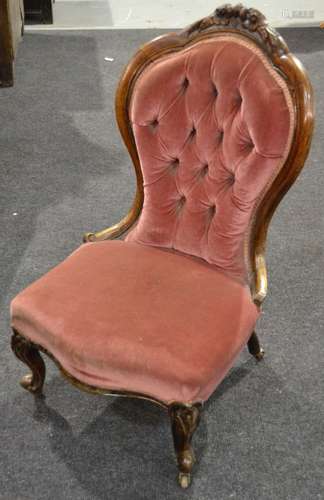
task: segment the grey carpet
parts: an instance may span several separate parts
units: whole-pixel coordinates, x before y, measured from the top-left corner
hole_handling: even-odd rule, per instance
[[[8,500],[71,499],[116,499],[287,500],[312,500],[324,498],[324,434],[323,289],[324,205],[323,146],[324,126],[323,103],[324,32],[318,29],[290,29],[282,31],[290,47],[300,58],[310,73],[316,95],[317,123],[311,155],[302,174],[281,205],[270,228],[268,256],[270,291],[258,329],[267,353],[266,359],[259,365],[245,352],[206,406],[203,420],[195,439],[198,461],[192,488],[185,492],[178,489],[168,419],[163,411],[147,402],[91,396],[76,390],[61,378],[50,362],[45,390],[47,402],[36,401],[18,386],[18,379],[26,371],[9,350],[9,301],[16,293],[66,256],[80,243],[83,232],[104,227],[119,220],[131,204],[134,188],[132,166],[115,126],[113,106],[114,90],[123,66],[139,44],[157,35],[157,31],[44,32],[27,34],[19,50],[15,88],[0,91],[1,211],[0,296],[1,300],[0,341],[0,498]],[[114,62],[105,62],[105,56],[115,58]]]

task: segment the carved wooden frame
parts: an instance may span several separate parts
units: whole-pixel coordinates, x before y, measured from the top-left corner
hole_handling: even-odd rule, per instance
[[[115,104],[117,120],[121,134],[134,164],[137,180],[137,190],[133,204],[129,212],[118,224],[96,233],[87,233],[84,237],[84,241],[92,242],[119,237],[133,225],[140,215],[144,198],[142,172],[128,113],[128,106],[133,87],[136,80],[147,65],[166,54],[178,51],[200,40],[214,37],[221,33],[237,33],[255,42],[267,55],[275,68],[286,80],[294,103],[296,118],[293,143],[285,164],[257,208],[250,234],[250,262],[253,273],[253,281],[251,287],[254,301],[260,306],[266,295],[267,289],[266,267],[264,258],[267,231],[271,218],[280,200],[293,183],[304,164],[310,146],[313,124],[312,91],[308,78],[300,62],[291,54],[282,38],[266,24],[264,16],[254,9],[246,9],[240,5],[234,6],[226,5],[217,9],[214,14],[193,24],[177,34],[173,33],[162,36],[144,45],[135,55],[126,68],[118,85]],[[94,394],[113,395],[147,399],[167,409],[169,413],[179,471],[178,480],[183,489],[190,485],[191,473],[195,459],[191,444],[193,434],[199,423],[202,403],[186,404],[175,402],[168,404],[146,395],[122,390],[118,391],[88,385],[78,380],[66,371],[50,352],[41,346],[32,342],[14,329],[11,343],[12,349],[16,356],[30,368],[32,373],[22,379],[21,384],[24,388],[36,395],[41,395],[44,382],[46,369],[40,352],[45,353],[55,362],[63,376],[71,383],[80,389]],[[249,352],[259,361],[263,358],[264,353],[259,343],[256,333],[252,332],[248,345]]]

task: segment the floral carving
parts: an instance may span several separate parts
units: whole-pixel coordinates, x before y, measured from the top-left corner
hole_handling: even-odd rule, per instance
[[[241,4],[232,7],[229,3],[225,5],[220,7],[215,10],[215,17],[219,18],[225,24],[229,24],[232,19],[237,19],[241,23],[243,27],[251,31],[255,31],[261,26],[265,24],[266,22],[265,16],[257,10],[253,8],[246,8]]]
[[[286,44],[277,32],[268,26],[265,16],[259,10],[252,8],[247,8],[240,4],[233,6],[230,4],[226,4],[216,9],[213,15],[202,19],[187,28],[184,32],[189,36],[195,33],[214,28],[224,29],[225,28],[238,30],[247,32],[264,45],[268,51],[280,55],[288,52]]]

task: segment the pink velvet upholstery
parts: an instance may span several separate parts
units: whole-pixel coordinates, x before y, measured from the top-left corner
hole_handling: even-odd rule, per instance
[[[235,35],[221,35],[165,56],[148,66],[135,82],[130,105],[130,115],[144,178],[144,206],[138,222],[124,241],[85,244],[62,263],[18,295],[12,302],[12,325],[20,333],[49,350],[69,373],[84,382],[104,388],[139,392],[163,401],[195,402],[207,399],[226,374],[251,334],[259,313],[252,301],[247,282],[248,273],[247,254],[250,228],[256,207],[284,163],[290,147],[294,128],[294,115],[291,97],[282,78],[273,68],[266,57],[253,43]]]
[[[128,240],[144,244],[170,248],[201,257],[233,276],[246,280],[249,223],[260,197],[283,165],[291,143],[294,124],[293,108],[290,95],[284,82],[263,54],[254,44],[235,35],[222,35],[211,40],[201,41],[182,51],[165,56],[147,67],[136,82],[131,101],[130,115],[143,172],[145,192],[144,207],[138,225],[128,236]]]
[[[200,259],[133,243],[112,241],[106,242],[85,244],[59,265],[19,294],[11,303],[12,326],[28,338],[49,350],[69,373],[86,383],[106,388],[142,392],[167,403],[174,400],[185,402],[206,400],[225,375],[250,335],[259,313],[252,301],[247,287],[233,280]]]

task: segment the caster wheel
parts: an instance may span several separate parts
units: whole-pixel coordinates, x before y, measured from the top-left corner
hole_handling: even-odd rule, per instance
[[[23,388],[32,392],[32,375],[31,373],[29,374],[25,374],[27,375],[23,376],[20,382],[20,384]]]
[[[265,356],[265,352],[263,348],[260,348],[260,351],[256,354],[253,356],[255,357],[257,361],[261,361],[264,357]]]
[[[20,385],[26,390],[33,394],[37,395],[41,395],[42,393],[42,389],[40,388],[35,387],[33,384],[33,377],[32,373],[24,375],[20,381]]]
[[[180,471],[178,478],[179,483],[181,487],[181,488],[185,489],[188,488],[191,482],[191,477],[189,473],[181,473]]]

